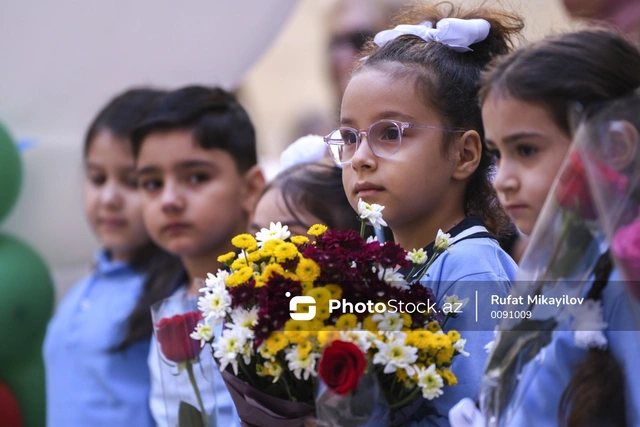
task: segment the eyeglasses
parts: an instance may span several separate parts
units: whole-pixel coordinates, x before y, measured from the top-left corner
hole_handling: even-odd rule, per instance
[[[359,130],[349,127],[340,127],[334,130],[328,135],[324,137],[324,141],[328,145],[330,153],[335,162],[342,165],[350,163],[361,142],[361,137],[364,134],[374,155],[381,158],[387,158],[393,156],[401,147],[402,139],[405,129],[417,128],[424,129],[430,129],[448,132],[465,132],[465,129],[437,127],[437,126],[421,125],[393,120],[380,120],[369,126],[368,130],[364,131]]]

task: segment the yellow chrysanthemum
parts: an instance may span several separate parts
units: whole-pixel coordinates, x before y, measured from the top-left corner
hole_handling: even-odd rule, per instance
[[[297,245],[301,245],[305,244],[309,242],[309,239],[305,236],[294,236],[290,238],[291,242]]]
[[[239,258],[235,260],[234,260],[231,266],[232,271],[236,271],[249,266],[249,264],[245,258]]]
[[[441,330],[440,324],[439,323],[435,321],[428,322],[427,329],[433,333],[435,333]]]
[[[301,356],[307,356],[312,351],[313,347],[313,346],[309,340],[303,342],[298,345],[298,354]]]
[[[331,297],[331,292],[323,287],[315,287],[305,291],[304,295],[313,297],[318,304],[322,303],[324,304],[328,304]]]
[[[364,329],[373,332],[378,332],[379,328],[376,322],[372,320],[372,315],[370,315],[365,317],[363,321],[363,325],[362,325]]]
[[[270,335],[265,341],[265,346],[269,354],[274,355],[286,347],[289,343],[287,336],[283,333],[278,331],[273,331]]]
[[[311,259],[301,258],[297,265],[295,273],[299,277],[301,281],[313,282],[320,276],[321,270],[317,263]]]
[[[323,347],[331,343],[339,338],[339,333],[334,326],[327,326],[319,331],[317,335],[318,341],[321,347]]]
[[[452,371],[445,369],[442,372],[441,376],[445,382],[448,386],[454,386],[458,384],[458,382],[457,378]]]
[[[247,282],[253,277],[253,269],[249,267],[244,267],[229,276],[226,283],[228,287],[238,286]]]
[[[306,340],[309,335],[309,323],[306,321],[302,321],[290,319],[285,324],[284,330],[289,342],[298,344]]]
[[[326,232],[328,228],[324,225],[320,224],[316,224],[309,228],[309,229],[307,233],[308,234],[316,237],[321,235],[325,232]]]
[[[282,266],[278,264],[268,264],[263,270],[263,271],[261,275],[264,280],[264,281],[268,281],[272,276],[274,274],[284,275],[285,272]]]
[[[423,330],[412,330],[408,335],[407,340],[407,344],[411,345],[419,349],[427,349],[429,345],[430,340],[433,335],[433,333],[429,331]]]
[[[293,260],[297,257],[299,253],[297,248],[293,243],[286,242],[277,246],[274,250],[274,255],[279,263]]]
[[[260,260],[261,258],[261,256],[260,251],[256,251],[249,253],[247,256],[247,260],[250,262],[256,262]]]
[[[319,331],[325,328],[324,322],[321,320],[317,318],[317,315],[313,320],[309,321],[309,331],[315,334]]]
[[[291,272],[287,271],[284,272],[283,276],[286,280],[287,279],[298,282],[300,280],[297,275]]]
[[[265,258],[273,256],[275,248],[280,245],[286,243],[282,240],[278,239],[270,239],[272,240],[267,240],[263,245],[259,252],[260,252],[261,256]]]
[[[436,361],[438,365],[449,364],[450,364],[453,358],[454,354],[454,350],[452,346],[451,346],[440,349],[436,355]]]
[[[258,275],[260,276],[255,277],[255,287],[258,288],[264,287],[267,283],[267,282],[262,275]]]
[[[454,330],[450,330],[447,334],[450,339],[452,343],[456,343],[460,338],[460,336],[459,332]]]
[[[236,236],[231,240],[232,245],[240,249],[243,249],[250,252],[257,250],[257,242],[254,237],[247,233],[243,233]]]
[[[263,365],[261,364],[256,364],[256,374],[261,377],[262,377],[266,376],[265,369]]]
[[[347,313],[340,316],[336,322],[336,328],[339,330],[347,330],[356,328],[357,324],[357,319],[356,315],[351,313]]]
[[[313,283],[311,282],[302,282],[301,285],[303,293],[303,294],[309,290],[313,288]]]
[[[227,264],[234,260],[236,255],[234,251],[221,255],[217,258],[217,261],[224,264]]]
[[[324,320],[328,319],[331,315],[328,302],[324,303],[321,304],[319,302],[316,307],[316,315],[314,319],[323,320]]]
[[[405,312],[401,312],[400,315],[403,321],[403,329],[405,329],[410,328],[412,324],[412,320],[410,315],[409,314]]]
[[[340,299],[342,296],[342,289],[339,285],[335,284],[329,284],[324,286],[325,288],[331,292],[331,298],[334,299]]]

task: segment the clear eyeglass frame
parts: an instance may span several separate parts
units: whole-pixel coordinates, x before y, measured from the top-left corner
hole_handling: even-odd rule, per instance
[[[399,151],[402,145],[402,138],[406,129],[429,129],[447,132],[465,132],[465,129],[415,124],[415,123],[384,119],[377,121],[372,124],[365,130],[359,130],[351,127],[345,126],[338,127],[323,138],[327,145],[332,158],[337,164],[342,165],[350,164],[352,159],[360,145],[362,141],[362,135],[366,136],[370,148],[374,155],[380,158],[389,158]],[[395,138],[387,133],[389,131],[396,131],[397,135]]]

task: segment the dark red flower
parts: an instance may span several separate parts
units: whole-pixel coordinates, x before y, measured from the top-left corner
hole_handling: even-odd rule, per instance
[[[364,354],[356,345],[350,342],[338,341],[334,341],[331,345],[325,348],[320,359],[318,373],[320,377],[331,390],[336,393],[341,395],[345,395],[357,389],[366,366],[366,362]]]
[[[200,343],[190,337],[195,327],[202,318],[202,314],[197,311],[194,311],[183,314],[161,319],[155,326],[156,338],[160,346],[161,352],[167,360],[178,363],[196,359],[200,351]]]

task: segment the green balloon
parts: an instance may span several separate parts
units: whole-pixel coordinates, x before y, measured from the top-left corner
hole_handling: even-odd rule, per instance
[[[0,124],[0,221],[2,221],[9,212],[13,206],[18,197],[21,185],[22,171],[20,155],[8,131]]]
[[[48,322],[53,311],[54,295],[53,283],[47,266],[40,256],[28,246],[14,237],[0,233],[0,382],[4,382],[11,390],[19,402],[26,427],[40,427],[45,425],[45,388],[44,365],[42,357],[42,346]]]

